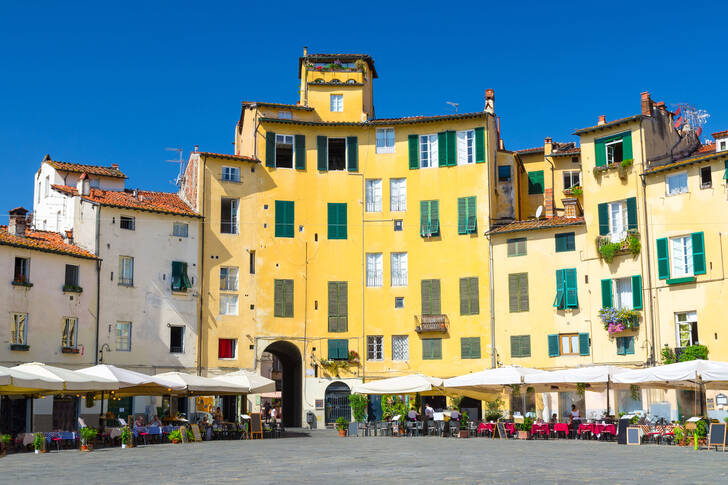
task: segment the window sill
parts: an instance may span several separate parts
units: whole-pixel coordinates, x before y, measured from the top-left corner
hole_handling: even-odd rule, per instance
[[[23,344],[11,344],[10,346],[10,350],[13,351],[29,351],[30,347],[29,345]]]
[[[688,191],[683,191],[685,192],[670,193],[666,193],[666,197],[674,197],[682,195],[687,195],[691,193]]]
[[[184,350],[180,349],[170,349],[170,353],[176,354],[180,354],[184,353]]]
[[[12,281],[11,284],[14,286],[30,288],[33,287],[33,283],[23,282],[16,281]]]
[[[218,360],[223,361],[234,361],[238,359],[234,357],[230,358],[225,358],[219,357]]]
[[[187,296],[189,293],[189,289],[185,290],[178,290],[172,289],[171,292],[173,296]]]
[[[243,181],[239,180],[221,179],[221,182],[233,183],[237,183],[238,184],[243,183],[241,182]]]
[[[82,287],[78,286],[74,286],[64,285],[63,288],[63,292],[80,293],[83,291]]]
[[[61,350],[62,353],[67,354],[79,354],[79,348],[75,347],[62,347]]]
[[[134,288],[134,285],[132,284],[128,284],[118,283],[118,286],[121,287]]]
[[[669,285],[674,285],[678,284],[691,283],[696,281],[696,277],[694,276],[687,276],[689,277],[673,278],[668,278],[665,282]]]

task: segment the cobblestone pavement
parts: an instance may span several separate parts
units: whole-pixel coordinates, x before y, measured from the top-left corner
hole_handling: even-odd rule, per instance
[[[471,439],[365,437],[361,438],[339,438],[333,431],[315,431],[296,437],[259,441],[218,441],[178,445],[164,444],[130,449],[110,448],[84,453],[73,450],[36,455],[32,453],[11,454],[0,460],[0,483],[77,483],[114,484],[142,483],[159,484],[240,482],[245,483],[295,483],[299,484],[360,483],[397,483],[407,481],[422,483],[608,483],[613,484],[642,483],[655,484],[678,483],[728,483],[728,453],[700,451],[672,446],[621,446],[614,443],[566,440],[534,441]]]

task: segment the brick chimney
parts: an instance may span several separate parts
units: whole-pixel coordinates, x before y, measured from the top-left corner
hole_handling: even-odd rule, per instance
[[[552,153],[553,147],[552,137],[546,137],[544,143],[544,153],[547,157],[548,156]]]
[[[641,114],[644,116],[651,116],[652,112],[652,103],[649,92],[641,92]]]
[[[544,192],[544,214],[546,218],[551,218],[554,216],[553,197],[553,188],[547,188]]]
[[[111,166],[112,169],[118,170],[119,166],[117,163],[112,163]]]
[[[10,215],[8,229],[8,233],[13,235],[20,236],[25,236],[26,232],[27,224],[26,216],[29,211],[22,207],[17,207],[9,212]]]
[[[598,121],[598,125],[601,125],[606,124],[606,115],[600,115]]]
[[[495,99],[494,90],[489,88],[485,90],[485,104],[484,111],[493,114],[494,112],[494,101]]]
[[[63,232],[64,236],[64,242],[66,242],[68,244],[73,244],[73,230],[67,230]],[[58,228],[59,230],[61,229],[59,228]]]
[[[568,197],[561,200],[564,207],[564,216],[567,218],[576,218],[582,216],[582,211],[577,198],[575,197]]]

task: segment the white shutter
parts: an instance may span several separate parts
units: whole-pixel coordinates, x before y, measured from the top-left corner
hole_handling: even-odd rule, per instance
[[[457,165],[463,165],[468,163],[468,155],[467,132],[465,131],[457,131],[457,144],[456,142],[457,149]]]
[[[374,181],[374,203],[376,212],[382,212],[382,179],[378,179]]]

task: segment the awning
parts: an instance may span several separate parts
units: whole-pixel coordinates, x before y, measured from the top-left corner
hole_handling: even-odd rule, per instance
[[[466,395],[470,392],[478,392],[482,393],[495,392],[502,390],[503,386],[522,384],[524,380],[525,376],[538,374],[545,372],[540,370],[514,366],[512,367],[503,367],[485,370],[447,379],[444,382],[445,388],[451,391],[462,392]]]
[[[248,393],[252,394],[272,392],[275,392],[275,381],[269,379],[247,370],[238,371],[223,375],[217,376],[213,378],[227,384],[231,384],[248,389]]]
[[[694,360],[640,369],[628,370],[614,377],[613,381],[618,384],[638,385],[643,387],[668,389],[675,388],[694,388],[696,384],[704,383],[706,388],[717,389],[723,389],[728,388],[728,363],[723,362],[700,360]]]
[[[87,376],[68,369],[43,364],[38,362],[22,364],[12,368],[46,380],[62,384],[62,391],[89,392],[115,390],[119,387],[115,381],[100,377]],[[58,390],[48,392],[57,394]]]
[[[75,371],[76,373],[95,378],[101,378],[111,380],[117,383],[118,389],[114,394],[118,397],[141,395],[147,395],[152,396],[169,394],[186,390],[185,386],[162,377],[152,376],[121,368],[111,365],[102,364]]]
[[[420,374],[414,374],[412,375],[402,376],[378,380],[375,380],[354,386],[354,392],[362,394],[373,394],[377,395],[392,394],[407,394],[433,392],[437,392],[444,393],[443,384],[443,379],[427,376]]]
[[[0,394],[28,394],[46,391],[56,391],[63,390],[63,383],[56,380],[49,379],[13,368],[4,367],[0,366]]]
[[[584,367],[566,369],[554,371],[545,371],[537,373],[526,374],[523,381],[525,385],[533,387],[535,391],[539,392],[560,391],[570,391],[575,390],[578,384],[586,384],[586,390],[595,391],[601,391],[605,389],[608,381],[613,381],[614,376],[625,372],[629,369],[613,366],[590,366]]]
[[[172,382],[176,385],[184,387],[184,392],[189,395],[235,395],[248,393],[248,388],[228,382],[221,381],[216,379],[178,372],[161,373],[156,376]]]

